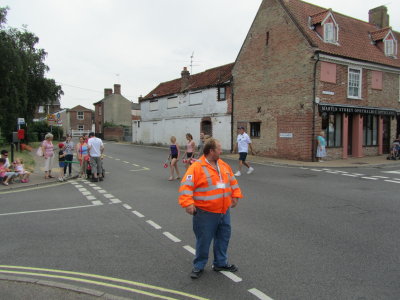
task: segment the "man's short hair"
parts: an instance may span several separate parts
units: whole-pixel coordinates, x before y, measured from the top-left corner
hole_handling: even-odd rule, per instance
[[[213,138],[210,138],[206,140],[205,143],[203,150],[204,155],[208,155],[209,154],[211,150],[216,150],[217,146],[217,142],[219,141]]]
[[[90,132],[89,135],[89,137],[91,137],[95,136],[95,133],[94,132]]]
[[[1,151],[1,155],[7,154],[8,152],[8,151],[4,149],[2,150]]]

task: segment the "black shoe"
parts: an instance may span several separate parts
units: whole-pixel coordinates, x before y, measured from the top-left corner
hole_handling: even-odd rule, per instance
[[[101,177],[99,177],[99,181],[103,181],[103,178]]]
[[[200,278],[204,270],[202,268],[201,270],[196,268],[193,268],[192,272],[191,272],[190,276],[192,279],[196,279]]]
[[[228,264],[228,265],[220,267],[216,266],[213,265],[212,267],[214,271],[218,271],[216,272],[223,271],[234,272],[238,271],[238,267],[233,264]]]

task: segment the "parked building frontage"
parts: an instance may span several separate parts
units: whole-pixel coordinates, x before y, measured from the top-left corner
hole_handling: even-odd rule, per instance
[[[389,18],[386,7],[382,6],[369,11],[369,22],[364,22],[341,14],[337,12],[297,0],[263,0],[239,53],[232,72],[234,81],[233,89],[234,93],[233,114],[235,127],[244,126],[251,137],[255,151],[261,155],[299,160],[314,160],[316,150],[316,137],[322,129],[326,134],[328,159],[335,159],[383,154],[388,153],[391,141],[399,134],[400,96],[399,90],[400,80],[400,64],[398,49],[400,34],[389,27]]]
[[[185,67],[181,73],[181,78],[166,82],[161,83],[154,89],[144,97],[139,99],[141,115],[140,128],[137,133],[137,140],[146,144],[162,144],[166,145],[170,143],[170,137],[175,136],[180,145],[186,145],[185,134],[191,132],[197,145],[199,140],[200,132],[211,135],[221,141],[223,149],[231,149],[231,131],[232,117],[231,113],[232,101],[231,85],[233,64],[228,64],[220,67],[213,68],[197,74],[192,75]]]
[[[94,111],[90,109],[84,107],[79,105],[70,109],[66,109],[60,112],[61,123],[65,134],[72,134],[75,136],[81,135],[80,132],[84,132],[87,133],[93,130],[94,115]]]

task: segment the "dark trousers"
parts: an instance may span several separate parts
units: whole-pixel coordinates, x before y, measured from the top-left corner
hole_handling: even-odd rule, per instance
[[[64,175],[66,174],[67,168],[68,166],[69,175],[71,175],[72,169],[72,163],[69,163],[65,162],[64,169]],[[65,161],[72,161],[73,159],[73,154],[67,154],[65,157]]]
[[[203,269],[208,261],[209,251],[212,240],[214,241],[213,246],[213,252],[214,256],[213,265],[219,267],[227,265],[228,261],[227,255],[227,251],[231,234],[230,210],[228,209],[225,214],[212,213],[197,208],[197,213],[193,217],[193,228],[196,238],[196,251],[195,258],[193,262],[194,267],[198,269]]]

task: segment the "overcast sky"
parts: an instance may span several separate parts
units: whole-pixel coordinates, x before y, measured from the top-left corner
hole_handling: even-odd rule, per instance
[[[61,99],[62,108],[71,108],[79,104],[93,110],[93,103],[103,99],[104,88],[113,88],[114,83],[121,84],[122,94],[131,101],[137,102],[137,98],[148,93],[161,82],[167,81],[180,77],[181,70],[186,65],[190,71],[191,56],[194,52],[192,73],[202,72],[207,69],[234,62],[262,0],[64,0],[0,0],[0,7],[9,6],[7,25],[19,28],[24,24],[28,25],[28,30],[36,34],[40,39],[38,47],[45,49],[48,53],[46,64],[51,68],[46,77],[55,79],[62,87],[65,94]],[[309,2],[368,22],[368,10],[381,5],[386,5],[390,16],[390,24],[395,31],[400,31],[400,0],[310,0]]]

